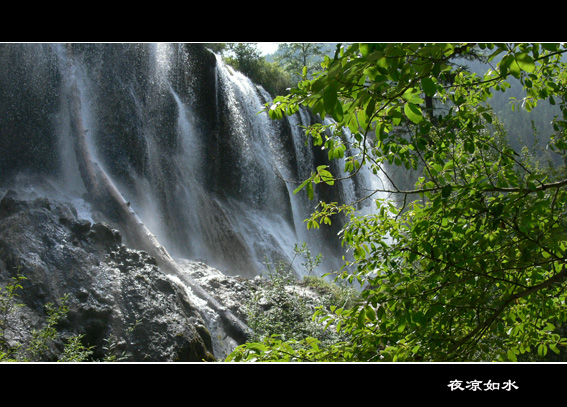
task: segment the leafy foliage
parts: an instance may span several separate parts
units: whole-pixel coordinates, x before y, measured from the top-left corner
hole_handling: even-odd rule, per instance
[[[215,52],[225,55],[225,61],[234,68],[238,70],[248,77],[255,83],[262,85],[265,90],[273,95],[287,94],[287,89],[291,87],[293,83],[290,75],[279,63],[269,62],[261,55],[256,43],[229,43],[227,44],[206,44]]]
[[[421,172],[413,190],[403,190],[394,185],[382,191],[401,197],[398,207],[389,200],[377,198],[375,214],[359,216],[353,206],[322,202],[307,224],[312,227],[331,220],[334,214],[345,211],[350,217],[342,232],[343,243],[352,254],[340,277],[366,286],[361,303],[349,309],[335,308],[332,324],[351,338],[349,342],[323,348],[311,341],[309,350],[295,355],[279,340],[251,346],[253,360],[272,359],[278,355],[286,360],[405,361],[457,361],[514,360],[535,353],[541,358],[567,344],[561,330],[567,319],[565,284],[567,181],[564,169],[539,167],[525,150],[520,154],[509,146],[506,131],[490,109],[491,96],[508,88],[510,79],[520,81],[525,93],[521,104],[528,111],[544,100],[558,107],[547,149],[562,156],[567,148],[566,66],[561,57],[567,50],[563,44],[357,44],[337,48],[335,56],[322,62],[323,72],[314,79],[301,82],[286,96],[278,97],[265,109],[274,120],[294,113],[303,105],[322,117],[333,118],[332,124],[307,128],[315,143],[328,149],[330,159],[345,158],[345,174],[330,174],[327,168],[319,168],[296,189],[310,191],[314,183],[325,182],[331,185],[354,175],[365,165],[378,174],[389,164]],[[469,72],[459,63],[467,59],[480,59],[488,65],[483,75]],[[353,135],[350,140],[337,136],[346,130]]]

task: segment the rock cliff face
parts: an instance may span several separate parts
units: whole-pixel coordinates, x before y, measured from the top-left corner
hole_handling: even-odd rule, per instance
[[[4,191],[0,203],[0,283],[3,287],[13,277],[19,274],[25,277],[18,298],[25,306],[19,309],[17,318],[11,321],[5,336],[14,343],[26,343],[30,338],[31,329],[39,329],[45,318],[45,303],[58,304],[63,296],[68,295],[69,314],[57,327],[63,336],[84,335],[84,344],[95,347],[95,358],[102,356],[106,341],[113,340],[118,353],[126,352],[126,361],[194,361],[212,360],[213,347],[210,334],[199,312],[184,289],[160,271],[153,259],[144,252],[129,249],[121,243],[120,233],[105,224],[79,218],[74,206],[69,203],[51,199],[39,195],[23,196],[12,191]],[[57,343],[44,360],[54,360],[64,344]]]

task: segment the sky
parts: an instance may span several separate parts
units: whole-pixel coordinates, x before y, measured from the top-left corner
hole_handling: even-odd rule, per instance
[[[259,48],[262,53],[262,55],[265,55],[270,54],[276,51],[278,46],[278,43],[274,42],[259,42],[261,43],[257,43]]]

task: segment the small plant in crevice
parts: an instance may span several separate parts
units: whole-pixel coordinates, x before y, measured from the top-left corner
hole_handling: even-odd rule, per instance
[[[300,246],[297,245],[299,244],[295,244],[294,251],[294,260],[298,255],[302,255],[304,257],[304,261],[301,264],[304,268],[307,273],[306,276],[311,276],[316,268],[322,261],[322,254],[319,253],[315,258],[312,255],[310,250],[305,242]]]
[[[82,342],[85,335],[75,335],[65,338],[57,329],[57,325],[70,312],[67,303],[69,298],[67,294],[60,299],[59,306],[52,303],[45,304],[46,318],[41,328],[31,330],[31,338],[27,344],[21,343],[8,339],[10,332],[15,331],[16,327],[13,320],[16,310],[25,306],[17,301],[17,290],[22,289],[21,281],[27,279],[19,274],[4,287],[0,287],[0,362],[36,362],[55,357],[58,362],[92,362],[95,347],[86,345]],[[126,353],[116,354],[116,338],[112,336],[105,340],[106,345],[102,347],[105,352],[104,356],[96,361],[107,362],[124,361],[127,357]],[[55,341],[62,341],[64,346],[61,352],[55,350]],[[135,329],[137,324],[128,329],[129,334]],[[54,353],[58,355],[45,356]]]

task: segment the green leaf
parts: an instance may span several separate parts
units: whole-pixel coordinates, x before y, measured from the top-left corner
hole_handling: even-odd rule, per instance
[[[307,185],[307,191],[309,199],[312,200],[314,197],[313,185],[310,181]]]
[[[509,73],[513,75],[514,77],[519,78],[520,74],[520,67],[514,55],[508,55],[503,57],[499,64],[499,66],[503,75],[507,75]]]
[[[465,148],[466,151],[471,154],[474,153],[475,149],[475,146],[473,142],[469,140],[465,140],[464,144]]]
[[[365,325],[366,317],[366,313],[363,311],[359,313],[357,322],[357,326],[360,328],[361,328]]]
[[[535,63],[533,59],[530,55],[526,53],[524,53],[516,55],[516,61],[520,69],[521,69],[526,72],[530,73],[534,71],[535,69]]]
[[[328,171],[327,170],[328,166],[326,165],[321,165],[317,167],[317,172],[313,178],[313,182],[317,184],[321,182],[322,181],[327,184],[332,186],[335,182],[335,178],[334,180],[333,175]]]
[[[432,79],[430,77],[426,77],[421,80],[421,82],[423,90],[427,97],[428,96],[434,96],[437,90],[436,86]]]
[[[322,181],[329,185],[334,185],[334,178],[330,172],[324,169],[320,169],[318,173],[319,176],[321,181]]]
[[[445,198],[449,197],[452,191],[452,185],[448,184],[443,187],[441,193],[442,197]]]
[[[269,117],[273,120],[278,120],[283,118],[283,114],[280,107],[279,108],[279,103],[275,103],[277,104],[272,105],[268,111],[268,113]]]
[[[334,111],[332,113],[333,116],[337,122],[342,122],[344,115],[343,111],[343,107],[341,103],[337,100]]]
[[[305,180],[299,187],[294,190],[293,194],[296,194],[301,190],[309,183],[311,183],[312,179],[310,178],[306,180]]]
[[[406,103],[404,106],[404,112],[408,119],[412,121],[413,123],[417,124],[421,122],[423,118],[422,113],[418,106],[414,104],[410,103]]]
[[[330,84],[324,88],[323,95],[324,107],[327,113],[333,113],[338,102],[337,91],[338,86],[335,81]]]

